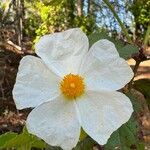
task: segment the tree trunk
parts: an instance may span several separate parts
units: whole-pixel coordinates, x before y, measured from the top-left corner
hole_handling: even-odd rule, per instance
[[[15,21],[14,19],[15,24],[15,28],[17,35],[17,43],[20,47],[21,46],[23,35],[23,30],[22,32],[23,28],[23,17],[24,13],[23,15],[24,7],[23,9],[24,5],[24,0],[14,0],[13,3],[13,7],[16,14],[15,15]]]
[[[94,4],[93,0],[89,0],[89,14],[92,15],[94,14]]]
[[[83,15],[83,6],[84,0],[77,0],[77,14],[79,17]]]
[[[87,3],[88,3],[87,10],[87,14],[91,13],[90,12],[90,8],[91,0],[88,0]]]

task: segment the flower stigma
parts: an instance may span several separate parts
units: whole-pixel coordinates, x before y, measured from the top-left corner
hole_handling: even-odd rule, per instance
[[[66,98],[70,100],[75,99],[83,94],[84,94],[85,87],[83,79],[81,76],[73,74],[69,73],[71,74],[68,74],[65,76],[64,77],[60,83],[60,89],[63,94]]]

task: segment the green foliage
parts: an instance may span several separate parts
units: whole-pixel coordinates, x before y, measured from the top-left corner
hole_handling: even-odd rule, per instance
[[[78,143],[76,147],[72,149],[75,150],[92,150],[94,146],[96,143],[94,140],[89,137],[85,137],[87,138],[83,138],[85,139],[79,142]],[[48,145],[46,148],[46,150],[63,150],[59,147],[56,147],[50,146]]]
[[[133,55],[131,54],[137,53],[139,49],[138,48],[137,46],[130,44],[126,44],[126,45],[119,49],[117,49],[120,55],[120,57],[125,58],[123,59],[127,59],[131,57]],[[117,45],[117,40],[115,44],[116,45]],[[116,47],[117,47],[118,46],[116,46]]]
[[[46,144],[42,141],[36,137],[28,133],[26,129],[24,128],[23,132],[20,134],[15,133],[11,132],[7,132],[7,133],[0,136],[0,149],[3,148],[16,148],[18,150],[26,149],[29,150],[33,147],[40,148],[41,148],[41,149],[46,147]]]
[[[148,26],[148,25],[150,22],[150,0],[133,0],[133,2],[132,3],[128,3],[129,7],[128,10],[130,10],[134,17],[135,33],[137,39],[142,40],[143,40],[147,30]]]
[[[39,10],[39,15],[41,19],[41,23],[39,27],[37,28],[36,33],[37,35],[36,40],[38,40],[40,36],[50,33],[63,31],[69,28],[78,27],[80,27],[85,33],[90,34],[93,30],[97,28],[96,23],[95,17],[93,16],[83,14],[82,16],[78,16],[76,12],[76,1],[74,0],[63,0],[59,1],[41,2],[37,2],[36,5],[38,12]]]
[[[142,104],[140,100],[135,99],[135,97],[130,93],[127,94],[127,95],[130,99],[132,102],[134,110],[134,112],[132,116],[128,122],[121,126],[118,130],[113,133],[105,146],[105,150],[111,150],[117,148],[123,150],[129,150],[133,149],[142,150],[146,149],[144,147],[143,141],[140,139],[138,134],[140,130],[139,122],[137,120],[138,112],[139,114],[142,110]]]
[[[9,132],[6,133],[0,136],[0,148],[6,148],[6,146],[7,142],[8,142],[13,139],[17,136],[17,133]]]
[[[26,3],[25,4],[29,11],[27,12],[28,16],[25,23],[25,30],[26,34],[30,35],[34,38],[36,34],[36,39],[37,41],[40,36],[50,33],[57,32],[65,30],[68,28],[73,27],[74,23],[73,24],[74,16],[74,12],[75,4],[74,0],[73,1],[67,0],[59,0],[55,1],[51,0],[52,1],[43,0],[45,1],[41,1],[37,0],[39,1],[26,1]]]
[[[87,137],[87,133],[82,129],[84,128],[81,128],[80,136],[79,140],[81,141],[85,139]]]
[[[94,146],[96,143],[96,142],[89,137],[86,137],[83,141],[79,142],[75,148],[72,150],[92,150]]]
[[[89,40],[89,46],[91,47],[93,44],[99,40],[104,39],[110,39],[110,37],[108,36],[106,32],[101,32],[99,33],[93,33],[88,36]]]
[[[74,25],[75,27],[79,27],[87,34],[93,33],[91,32],[95,30],[94,29],[98,28],[97,27],[95,23],[96,20],[95,19],[93,16],[84,16],[84,15],[80,17],[78,16],[77,15],[74,19]]]
[[[147,28],[147,25],[150,21],[150,10],[149,12],[150,8],[150,1],[148,0],[134,0],[132,6],[131,4],[130,10],[133,14],[135,17],[136,24],[137,23],[141,25],[143,25],[144,28]]]
[[[118,130],[113,133],[108,141],[108,142],[105,146],[105,150],[111,150],[117,148],[123,150],[131,150],[132,146],[133,147],[138,150],[144,150],[144,144],[137,138],[138,136],[137,134],[139,130],[138,129],[138,124],[132,117],[126,124],[122,125],[122,127],[118,129]]]
[[[134,85],[135,89],[137,89],[139,91],[145,96],[147,104],[149,108],[150,111],[150,79],[142,79],[140,80],[135,81]]]
[[[45,1],[47,2],[44,2],[44,4],[56,6],[57,5],[60,3],[61,3],[62,0],[50,0],[49,2]]]
[[[35,15],[31,13],[27,19],[26,20],[25,24],[24,25],[24,29],[25,35],[30,37],[31,38],[35,38],[36,34],[35,32],[39,26],[40,21],[41,21],[39,17],[40,16],[35,16]]]
[[[73,1],[69,3],[68,2],[67,0],[63,0],[57,5],[48,5],[47,3],[37,2],[37,4],[36,5],[39,11],[40,16],[42,21],[40,22],[42,22],[38,29],[36,30],[37,38],[37,39],[41,36],[45,34],[50,33],[61,31],[73,26],[74,12],[74,1]]]
[[[94,33],[90,35],[89,36],[89,41],[90,47],[96,42],[101,39],[107,39],[114,43],[117,49],[120,56],[121,57],[125,59],[127,59],[131,57],[132,55],[133,54],[138,52],[138,47],[135,46],[130,44],[126,44],[119,40],[115,40],[114,38],[108,36],[105,32],[100,32],[102,33]]]

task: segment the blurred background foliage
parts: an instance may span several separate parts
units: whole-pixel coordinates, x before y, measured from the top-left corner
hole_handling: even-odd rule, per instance
[[[0,25],[2,29],[2,27],[11,26],[17,33],[20,29],[23,37],[29,37],[33,39],[33,40],[44,34],[62,31],[74,27],[79,27],[88,34],[92,33],[94,31],[101,30],[105,30],[110,32],[113,34],[121,36],[121,29],[112,13],[103,0],[55,0],[57,1],[49,0],[2,0],[0,3]],[[149,24],[150,20],[150,0],[123,0],[125,1],[117,0],[110,0],[111,4],[123,23],[126,27],[131,37],[135,40],[138,38],[140,40],[144,35],[147,29],[147,25]]]
[[[77,146],[74,150],[90,150],[94,149],[99,150],[139,150],[150,149],[150,115],[149,111],[150,107],[150,64],[148,60],[150,59],[150,0],[0,0],[0,149],[10,148],[21,150],[29,150],[34,148],[50,150],[61,149],[49,146],[34,136],[29,134],[24,127],[26,118],[31,109],[26,109],[19,112],[16,108],[12,96],[12,91],[16,76],[19,63],[21,58],[26,55],[36,55],[34,51],[34,43],[38,40],[40,36],[51,33],[64,31],[70,28],[79,27],[88,35],[90,46],[97,41],[104,38],[108,39],[114,43],[121,57],[129,61],[128,59],[132,58],[133,63],[131,65],[135,74],[135,76],[127,86],[123,89],[121,91],[125,93],[131,100],[135,111],[130,120],[116,131],[111,136],[107,144],[103,146],[99,145],[83,132],[84,134],[81,133],[82,140],[80,140]],[[138,66],[146,62],[146,66],[140,67]],[[137,77],[141,75],[142,79]],[[142,75],[144,71],[146,75]]]

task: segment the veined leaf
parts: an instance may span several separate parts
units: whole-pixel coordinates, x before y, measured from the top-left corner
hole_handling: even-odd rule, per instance
[[[5,146],[10,140],[14,139],[17,135],[17,133],[11,132],[7,132],[7,133],[0,135],[0,148],[6,147]]]
[[[116,48],[117,49],[120,56],[121,57],[125,59],[127,59],[131,57],[132,55],[133,54],[138,52],[138,47],[135,46],[130,44],[126,44],[119,40],[116,40],[108,36],[105,32],[100,32],[102,33],[94,33],[90,35],[89,35],[88,39],[89,37],[89,43],[90,47],[96,42],[99,40],[103,39],[107,39],[115,44]]]
[[[36,137],[28,133],[26,129],[24,128],[23,132],[21,134],[17,134],[12,132],[9,132],[5,134],[0,136],[0,148],[10,148],[23,149],[25,148],[28,149],[26,148],[31,149],[32,147],[41,148],[45,148],[46,144],[42,141]]]
[[[121,126],[118,130],[113,133],[105,146],[105,150],[111,150],[115,149],[120,150],[129,150],[133,149],[138,150],[142,150],[146,149],[144,147],[143,141],[140,140],[138,136],[138,134],[140,130],[139,122],[136,120],[136,116],[141,110],[142,112],[142,107],[141,102],[139,105],[135,103],[139,103],[139,101],[135,99],[133,95],[130,93],[128,93],[127,96],[131,99],[133,106],[134,110],[135,110],[132,116],[129,121]]]
[[[140,79],[142,80],[138,80],[134,82],[134,88],[141,92],[145,97],[149,110],[150,110],[150,79]]]
[[[96,143],[94,140],[89,137],[86,137],[83,141],[79,142],[75,148],[72,150],[93,150],[93,148]]]

